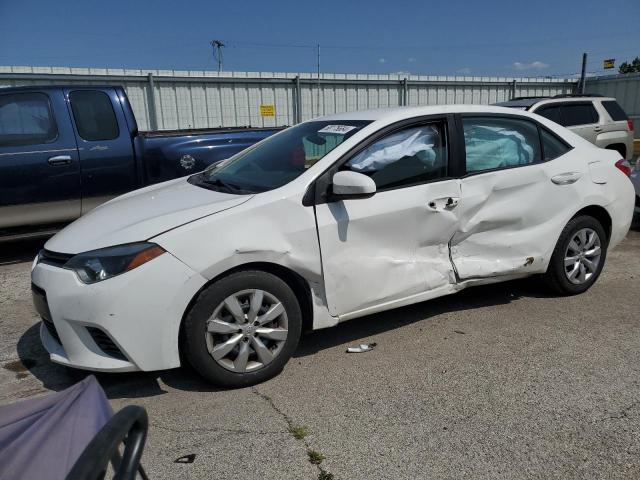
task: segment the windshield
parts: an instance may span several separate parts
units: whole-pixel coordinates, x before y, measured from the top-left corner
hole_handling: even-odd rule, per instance
[[[232,193],[243,194],[258,193],[274,189],[289,183],[343,142],[371,122],[367,121],[339,121],[335,120],[306,122],[289,128],[278,134],[268,138],[264,141],[237,154],[226,161],[211,166],[203,172],[194,175],[188,180],[193,184],[206,188]]]

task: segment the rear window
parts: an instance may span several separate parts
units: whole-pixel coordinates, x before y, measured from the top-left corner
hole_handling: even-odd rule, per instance
[[[0,146],[22,146],[42,144],[52,142],[56,139],[58,134],[57,127],[52,114],[48,97],[41,93],[18,93],[12,94],[0,95]]]
[[[562,106],[563,121],[562,125],[567,126],[572,126],[592,124],[598,122],[599,116],[593,105],[590,103],[586,104],[566,104]]]
[[[603,101],[602,104],[605,109],[613,121],[628,121],[628,116],[619,104],[613,100],[608,101]]]
[[[544,161],[552,160],[559,157],[572,149],[561,140],[553,134],[549,132],[546,129],[542,128],[540,129],[544,155]]]
[[[119,136],[119,130],[117,120],[110,99],[103,91],[79,90],[70,93],[69,97],[78,133],[83,140],[94,141],[112,140]]]

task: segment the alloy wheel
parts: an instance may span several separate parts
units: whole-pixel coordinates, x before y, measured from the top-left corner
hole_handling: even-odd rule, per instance
[[[590,228],[582,228],[576,232],[570,241],[565,251],[564,262],[565,273],[569,281],[574,284],[579,285],[588,282],[597,271],[599,266],[602,252],[602,246],[600,238],[597,232]]]
[[[258,289],[248,289],[234,293],[223,300],[215,309],[206,323],[205,337],[208,351],[212,358],[225,369],[238,373],[243,373],[259,370],[273,361],[284,347],[288,332],[288,323],[285,308],[281,301],[268,292]]]

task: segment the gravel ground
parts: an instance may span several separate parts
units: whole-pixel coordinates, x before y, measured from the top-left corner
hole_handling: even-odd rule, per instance
[[[588,293],[570,298],[551,297],[534,279],[474,288],[448,297],[364,318],[306,336],[282,375],[254,388],[224,391],[211,388],[187,368],[155,373],[97,375],[115,409],[134,403],[148,408],[151,424],[143,462],[152,478],[319,479],[320,468],[340,479],[412,478],[640,478],[640,297],[637,286],[640,273],[640,226],[636,224],[622,245],[611,253],[602,276]],[[51,364],[38,339],[37,318],[30,301],[29,263],[41,244],[32,241],[0,247],[0,404],[67,388],[87,374]],[[363,342],[378,342],[373,352],[346,355],[345,347]],[[289,431],[299,425],[307,428],[309,435],[299,441]],[[319,466],[309,463],[308,451],[314,451],[326,457]],[[192,464],[174,463],[176,458],[195,453]]]

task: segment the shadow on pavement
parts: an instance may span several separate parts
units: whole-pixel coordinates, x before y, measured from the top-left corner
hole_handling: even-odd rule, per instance
[[[302,338],[294,357],[304,357],[325,349],[352,342],[378,334],[400,328],[418,321],[428,321],[432,317],[441,313],[465,310],[473,311],[478,308],[506,304],[523,297],[546,297],[547,293],[542,285],[534,278],[491,285],[475,287],[456,294],[413,305],[392,310],[350,321],[333,328],[312,332]],[[25,368],[40,381],[45,388],[56,391],[64,389],[83,379],[90,374],[94,374],[110,399],[150,397],[167,393],[163,388],[163,384],[178,390],[214,392],[220,390],[206,382],[189,367],[157,372],[105,373],[88,372],[65,367],[51,362],[39,339],[39,323],[27,329],[18,341],[17,350],[20,359]]]
[[[34,259],[38,252],[44,245],[48,238],[40,238],[17,241],[5,242],[0,242],[0,265],[4,265],[31,261]]]

